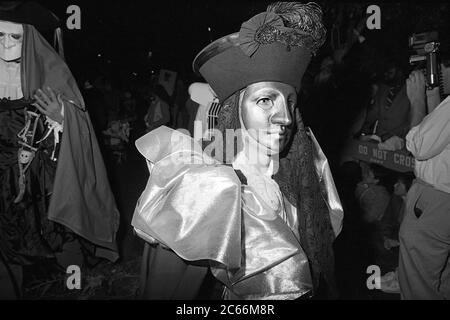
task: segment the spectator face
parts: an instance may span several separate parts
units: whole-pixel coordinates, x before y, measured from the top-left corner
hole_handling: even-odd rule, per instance
[[[398,196],[403,196],[407,194],[407,192],[405,184],[400,180],[398,180],[394,186],[394,194]]]
[[[118,131],[120,127],[120,123],[117,121],[115,121],[111,123],[111,126],[112,130],[117,131]]]
[[[374,177],[376,176],[368,164],[363,164],[361,165],[362,169],[362,182],[367,183],[377,183],[380,181]]]
[[[375,178],[375,176],[372,171],[369,171],[367,175],[365,176],[366,182],[371,183],[378,183],[379,181],[379,180]]]
[[[391,67],[385,72],[384,77],[386,82],[388,82],[394,80],[396,76],[397,69],[395,67]]]
[[[328,81],[331,77],[332,75],[333,61],[331,58],[327,57],[322,62],[320,70],[318,74],[315,78],[315,82],[321,84],[319,83],[324,83]]]
[[[20,24],[13,23],[2,21],[0,21],[0,59],[7,61],[12,61],[17,59],[21,57],[22,46],[23,36],[23,26]]]
[[[92,89],[93,87],[89,81],[85,81],[83,86],[85,90],[86,89]]]
[[[385,83],[391,86],[398,84],[402,77],[402,72],[399,67],[395,66],[392,66],[385,71],[384,75],[384,79]]]
[[[278,154],[284,149],[289,140],[291,134],[292,128],[294,109],[297,103],[297,95],[295,89],[290,85],[277,82],[259,82],[248,86],[243,95],[241,94],[240,112],[243,124],[251,137],[268,150],[269,154]]]

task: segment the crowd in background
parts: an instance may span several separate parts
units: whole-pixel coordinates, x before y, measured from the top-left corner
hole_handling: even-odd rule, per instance
[[[108,161],[119,163],[125,160],[130,147],[137,138],[150,131],[162,125],[174,128],[181,128],[188,129],[189,125],[188,120],[195,116],[195,108],[192,116],[192,109],[185,108],[187,101],[182,99],[187,97],[187,88],[179,101],[179,96],[175,97],[168,94],[166,89],[155,81],[135,81],[125,87],[120,87],[110,78],[103,76],[99,76],[93,79],[84,80],[83,89],[83,96],[89,109],[89,113],[95,129],[97,138]]]
[[[349,138],[377,143],[379,148],[392,151],[403,149],[405,136],[409,129],[409,102],[406,90],[406,78],[400,64],[393,60],[386,61],[384,72],[378,78],[374,75],[350,81],[358,82],[362,90],[350,92],[344,86],[351,86],[345,78],[346,62],[341,55],[339,62],[330,57],[323,58],[318,65],[319,69],[315,76],[304,87],[302,94],[304,98],[299,105],[305,121],[319,137],[331,165],[345,212],[343,233],[336,242],[337,277],[340,284],[342,298],[374,297],[366,288],[367,266],[378,265],[384,275],[383,290],[389,293],[398,293],[398,283],[395,278],[398,261],[398,232],[403,214],[405,196],[414,178],[413,172],[404,173],[396,172],[378,165],[352,159],[342,159],[341,152]],[[115,166],[127,161],[128,152],[135,152],[134,141],[146,133],[162,125],[177,129],[191,129],[199,105],[190,99],[185,86],[182,94],[175,92],[171,97],[165,88],[156,79],[145,81],[135,81],[122,88],[106,77],[101,76],[84,81],[83,95],[109,170],[119,170]],[[339,117],[333,117],[333,112],[340,113]]]
[[[362,45],[365,19],[354,19],[348,26],[349,32],[345,41],[335,48],[330,48],[314,59],[303,80],[299,103],[303,120],[313,131],[320,143],[329,161],[345,211],[343,232],[335,242],[336,260],[336,272],[342,298],[378,298],[379,291],[367,290],[367,266],[378,265],[383,275],[382,282],[383,292],[398,293],[397,271],[399,256],[399,231],[405,208],[405,197],[415,178],[413,172],[397,172],[378,165],[343,157],[342,153],[350,139],[373,143],[380,150],[406,152],[405,139],[411,127],[411,85],[412,67],[408,65],[407,55],[390,56],[386,54],[375,63],[365,65],[370,45]],[[158,81],[158,77],[154,75],[145,79],[121,82],[106,76],[91,77],[83,83],[83,94],[109,171],[119,170],[115,165],[125,163],[130,152],[135,152],[134,141],[146,133],[162,125],[177,129],[187,129],[192,133],[192,128],[199,104],[190,99],[187,88],[194,78],[186,79],[178,78],[176,88],[170,95]],[[435,97],[438,89],[434,89]]]
[[[442,269],[443,292],[448,295],[450,279],[448,264],[448,242],[449,174],[449,139],[448,112],[442,108],[425,122],[425,115],[431,113],[441,100],[439,89],[425,90],[425,75],[408,64],[407,35],[438,27],[445,31],[445,6],[433,8],[434,15],[424,15],[418,24],[414,15],[402,14],[406,9],[418,12],[423,7],[394,6],[383,12],[383,30],[366,30],[366,5],[349,4],[335,7],[331,4],[326,12],[328,33],[326,45],[313,59],[303,78],[298,103],[303,123],[312,129],[328,159],[344,210],[343,230],[334,242],[336,275],[340,299],[398,299],[402,280],[406,285],[411,277],[411,288],[405,289],[409,297],[442,298],[433,283],[437,268]],[[188,89],[190,83],[206,81],[186,72],[192,66],[183,60],[190,61],[191,49],[172,50],[142,33],[142,39],[148,40],[158,54],[153,55],[149,47],[142,46],[127,51],[132,54],[127,59],[114,47],[115,59],[100,41],[96,49],[89,40],[84,42],[96,53],[89,60],[77,56],[82,50],[66,50],[77,57],[66,57],[71,70],[76,75],[83,98],[77,96],[77,104],[87,110],[76,109],[81,119],[90,118],[92,125],[71,137],[96,136],[91,141],[96,149],[91,153],[88,146],[78,142],[74,144],[89,152],[73,152],[74,155],[96,156],[95,173],[101,172],[104,161],[114,197],[106,197],[121,221],[113,226],[122,229],[117,238],[122,261],[129,259],[133,250],[140,252],[141,239],[135,236],[130,220],[140,191],[144,187],[148,172],[144,161],[135,146],[135,140],[161,126],[186,130],[193,134],[193,125],[201,106]],[[382,151],[409,153],[412,159],[420,160],[413,173],[414,162],[406,172],[399,172],[343,153],[348,143],[355,142],[369,144]],[[26,267],[24,283],[28,285],[38,279],[66,273],[61,269],[53,269],[45,263]],[[381,290],[371,290],[367,283],[369,266],[378,266],[381,272]],[[422,258],[428,278],[423,280],[424,288],[414,288],[418,279],[414,273],[414,262]],[[90,252],[83,247],[87,269],[93,269],[105,262],[104,257],[89,258]],[[3,131],[15,138],[18,132],[8,132],[12,113],[8,111]],[[19,87],[24,84],[24,73],[17,72],[14,85]],[[87,174],[101,190],[108,183]],[[175,77],[169,86],[162,68],[174,69],[166,74]],[[11,70],[18,70],[20,59],[8,61]],[[55,131],[53,155],[59,140],[59,132]],[[413,198],[421,206],[411,211]],[[399,30],[398,37],[390,37],[390,32]],[[412,225],[422,216],[423,225]],[[21,115],[12,120],[22,125]],[[118,32],[109,23],[105,23],[112,32]],[[92,197],[102,204],[101,198],[92,193]],[[1,101],[9,105],[10,96]],[[429,254],[418,258],[416,252]],[[55,79],[55,85],[66,82]],[[26,218],[35,219],[29,214],[23,214]],[[30,192],[31,198],[35,199],[35,192]],[[180,16],[188,16],[180,9]],[[34,72],[33,77],[45,72]],[[135,52],[140,58],[131,58]],[[96,42],[98,34],[92,33]],[[15,212],[10,217],[20,217]],[[96,145],[98,140],[101,156]],[[25,226],[20,220],[17,225]]]

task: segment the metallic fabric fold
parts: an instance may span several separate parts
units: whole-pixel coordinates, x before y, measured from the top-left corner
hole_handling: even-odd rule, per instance
[[[224,299],[295,299],[310,293],[312,288],[309,264],[295,231],[288,223],[294,219],[285,216],[296,213],[286,208],[290,205],[284,198],[283,214],[274,211],[258,197],[250,187],[242,185],[233,168],[223,165],[203,154],[199,145],[191,138],[166,127],[161,127],[140,138],[136,143],[137,147],[147,160],[150,171],[150,177],[146,187],[139,200],[134,214],[132,224],[139,236],[152,243],[158,243],[172,250],[181,258],[189,261],[208,260],[213,275],[226,286]]]
[[[329,210],[331,224],[335,235],[337,237],[341,231],[344,213],[343,209],[331,172],[328,161],[320,146],[311,130],[308,130],[308,133],[311,138],[314,152],[314,163],[320,182],[322,193]]]

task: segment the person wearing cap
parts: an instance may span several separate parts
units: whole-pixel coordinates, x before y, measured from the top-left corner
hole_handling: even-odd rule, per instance
[[[406,93],[406,87],[404,73],[403,69],[400,63],[394,59],[390,61],[386,64],[383,80],[378,86],[371,104],[366,111],[366,116],[362,126],[360,139],[364,141],[374,140],[379,142],[378,147],[383,150],[388,150],[393,151],[403,149],[405,136],[410,128],[409,120],[410,114],[410,102]]]
[[[70,71],[63,59],[44,38],[38,30],[43,31],[56,28],[59,22],[51,12],[38,4],[31,2],[1,2],[0,8],[0,224],[0,297],[11,298],[12,287],[20,298],[22,286],[22,268],[46,261],[58,261],[54,267],[65,273],[67,265],[83,263],[80,245],[92,252],[95,256],[107,258],[114,261],[118,258],[115,236],[118,227],[119,215],[108,182],[104,165],[95,135],[80,92]]]
[[[208,287],[205,283],[212,278],[224,291],[216,290],[208,297],[231,299],[288,299],[309,298],[322,292],[321,298],[335,298],[333,240],[340,231],[343,212],[326,160],[311,131],[304,126],[297,108],[297,98],[303,74],[313,55],[324,42],[326,31],[321,21],[322,11],[315,3],[293,3],[273,3],[263,12],[243,23],[239,32],[220,38],[206,47],[198,54],[193,63],[194,70],[203,76],[222,103],[214,142],[205,146],[198,144],[191,137],[162,126],[137,140],[135,145],[146,159],[150,170],[149,181],[137,204],[132,223],[138,236],[146,240],[141,275],[141,294],[144,299],[191,299],[205,297]],[[221,149],[218,141],[230,133],[237,133],[237,145]]]

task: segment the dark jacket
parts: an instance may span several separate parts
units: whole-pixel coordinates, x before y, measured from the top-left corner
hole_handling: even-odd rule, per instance
[[[406,93],[406,86],[404,85],[396,95],[390,107],[386,109],[387,99],[390,88],[388,85],[381,84],[374,99],[374,103],[370,106],[362,129],[362,133],[367,134],[372,134],[375,123],[378,119],[378,124],[375,134],[381,138],[383,142],[393,136],[397,136],[404,139],[410,128],[410,122],[409,118],[410,108],[410,103]]]

